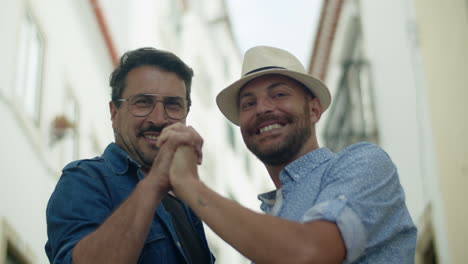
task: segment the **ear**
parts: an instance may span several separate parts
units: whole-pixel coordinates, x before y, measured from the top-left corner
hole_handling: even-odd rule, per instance
[[[313,123],[317,123],[320,119],[323,112],[321,104],[318,98],[316,97],[309,100],[308,101],[309,111],[311,120]]]
[[[111,116],[112,126],[114,128],[115,128],[117,120],[118,110],[117,106],[115,105],[113,101],[110,101],[109,104],[109,108]]]

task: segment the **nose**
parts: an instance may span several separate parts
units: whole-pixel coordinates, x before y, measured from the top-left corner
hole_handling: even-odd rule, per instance
[[[256,112],[257,115],[261,115],[267,113],[268,113],[274,110],[275,106],[274,102],[269,97],[265,97],[263,98],[259,98],[257,99]]]
[[[168,117],[165,111],[163,102],[157,101],[151,113],[146,117],[146,121],[150,122],[154,124],[159,125],[168,123]]]

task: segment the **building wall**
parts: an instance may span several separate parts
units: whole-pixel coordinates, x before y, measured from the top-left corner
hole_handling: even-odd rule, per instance
[[[2,121],[2,136],[0,140],[1,173],[0,210],[0,263],[5,263],[6,251],[15,252],[30,263],[48,263],[44,250],[46,239],[45,211],[47,202],[63,167],[73,157],[95,156],[102,150],[103,144],[112,138],[107,104],[109,91],[107,83],[108,73],[113,68],[90,6],[87,1],[15,0],[2,1],[0,12],[0,31],[2,35],[0,46],[3,55],[0,61],[0,117]],[[30,76],[18,79],[18,73],[22,70],[19,64],[23,30],[22,25],[28,12],[36,25],[42,37],[44,50],[39,83],[40,90],[39,95],[38,122],[34,121],[25,110],[24,97],[17,95],[16,90],[22,80],[28,80]],[[76,121],[74,129],[69,129],[63,138],[54,141],[52,135],[52,123],[57,116],[64,115],[74,110]],[[81,141],[77,150],[73,150],[73,142],[77,137]],[[77,109],[70,110],[69,105],[76,105]]]
[[[468,240],[468,229],[465,223],[468,216],[468,210],[464,204],[465,190],[468,185],[468,141],[465,134],[468,128],[466,100],[468,93],[467,85],[468,81],[468,52],[466,48],[468,44],[468,2],[464,0],[443,1],[429,0],[414,0],[415,6],[418,34],[428,95],[429,109],[432,126],[433,138],[437,159],[441,201],[445,211],[444,218],[448,241],[447,248],[451,258],[450,263],[465,263],[468,258],[466,247]]]
[[[427,201],[420,186],[423,175],[421,165],[421,144],[419,136],[423,131],[418,120],[421,114],[416,103],[419,93],[416,83],[417,75],[414,71],[412,54],[413,48],[408,35],[408,20],[400,5],[401,1],[394,1],[390,2],[354,1],[344,1],[334,41],[326,81],[333,96],[336,97],[336,92],[350,45],[349,38],[356,33],[350,32],[351,19],[358,19],[360,28],[362,56],[370,65],[371,83],[379,136],[378,144],[386,150],[398,167],[401,180],[407,195],[408,204],[414,219],[421,215]],[[324,114],[320,134],[323,134],[323,125],[327,120],[329,112]]]
[[[105,146],[113,140],[108,104],[110,97],[108,78],[113,68],[112,60],[96,18],[91,3],[96,2],[102,13],[118,56],[131,49],[148,46],[169,50],[177,54],[195,70],[192,91],[193,104],[187,123],[195,127],[205,139],[203,164],[200,168],[200,175],[206,183],[221,194],[258,212],[257,194],[273,187],[265,169],[245,147],[237,127],[227,121],[215,106],[215,97],[220,90],[240,75],[241,56],[233,38],[223,1],[186,1],[162,0],[108,1],[6,0],[0,12],[0,32],[5,36],[0,43],[4,56],[0,63],[0,116],[3,122],[4,132],[0,140],[3,172],[1,178],[0,205],[0,264],[5,260],[7,252],[12,252],[30,263],[48,263],[44,250],[46,235],[45,213],[47,202],[65,164],[76,159],[93,157],[100,154]],[[39,106],[37,112],[37,122],[30,117],[15,89],[21,83],[16,76],[24,69],[19,65],[23,18],[29,12],[43,39],[44,52],[40,77]],[[217,263],[250,263],[246,259],[216,235],[207,227],[208,240],[217,258]],[[62,116],[73,124],[61,137],[51,129],[56,118]]]
[[[350,40],[359,36],[360,59],[368,65],[370,74],[368,81],[372,90],[373,111],[376,117],[378,136],[377,144],[385,149],[397,166],[411,216],[418,228],[418,239],[416,263],[424,263],[425,254],[435,252],[438,263],[458,263],[467,257],[460,255],[466,235],[459,231],[466,229],[458,224],[467,211],[459,208],[464,180],[462,176],[466,175],[466,141],[460,135],[466,125],[462,116],[462,99],[466,92],[462,92],[462,84],[466,82],[466,77],[462,73],[466,67],[466,53],[462,49],[466,44],[466,8],[460,0],[457,5],[435,1],[419,1],[414,7],[413,2],[401,0],[389,1],[361,0],[348,0],[343,2],[333,42],[325,81],[335,97],[343,72],[344,66],[350,57]],[[323,124],[329,119],[330,113],[324,113],[320,134],[324,132]],[[440,87],[451,87],[452,94]],[[357,26],[359,30],[353,28],[353,21],[358,21]],[[435,244],[435,248],[431,247],[432,240]],[[446,53],[443,45],[448,45]],[[435,36],[434,31],[440,34]],[[340,2],[331,0],[327,2]]]

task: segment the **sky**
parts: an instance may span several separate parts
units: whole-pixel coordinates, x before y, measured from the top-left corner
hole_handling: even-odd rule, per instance
[[[310,58],[321,9],[322,0],[227,0],[227,6],[234,32],[243,55],[248,48],[258,45],[264,45],[273,46],[287,50],[298,57],[307,69]]]

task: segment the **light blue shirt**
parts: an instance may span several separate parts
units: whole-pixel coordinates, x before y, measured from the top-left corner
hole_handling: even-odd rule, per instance
[[[336,223],[344,240],[347,252],[344,263],[414,263],[417,230],[411,218],[406,205],[404,192],[400,184],[397,169],[387,154],[381,148],[369,143],[357,143],[336,154],[324,147],[310,152],[286,166],[280,173],[280,180],[283,185],[280,189],[259,195],[261,202],[261,209],[268,214],[295,221],[302,222],[317,220],[326,220]]]

